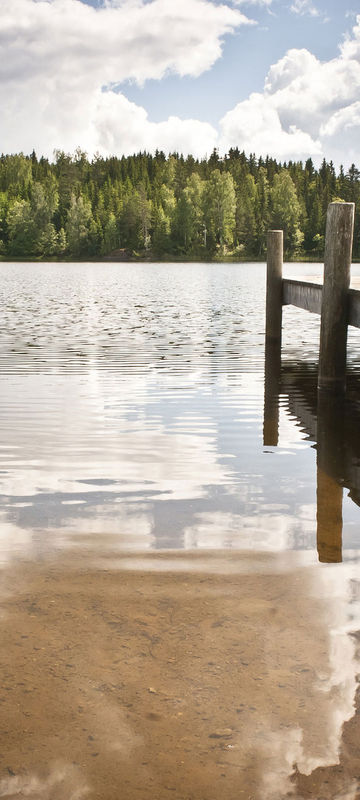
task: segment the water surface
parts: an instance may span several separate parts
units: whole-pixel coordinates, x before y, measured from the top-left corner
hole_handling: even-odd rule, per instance
[[[164,800],[281,800],[286,797],[355,800],[359,795],[359,727],[357,677],[359,670],[360,440],[359,331],[349,330],[349,389],[346,403],[317,407],[316,386],[320,318],[297,309],[285,308],[281,367],[264,350],[265,266],[260,264],[1,264],[0,269],[0,567],[1,684],[0,797],[39,800],[118,800]],[[285,269],[286,276],[321,276],[321,265],[289,265]]]
[[[18,551],[41,552],[74,545],[83,535],[96,534],[97,544],[108,537],[122,548],[141,549],[234,547],[267,550],[300,549],[316,557],[316,470],[315,431],[307,429],[298,409],[309,407],[307,392],[316,386],[319,318],[296,309],[284,308],[283,372],[288,391],[280,395],[280,433],[277,447],[263,447],[264,389],[264,265],[1,264],[1,323],[0,339],[1,396],[0,419],[0,448],[1,557],[5,559]],[[353,558],[358,549],[359,508],[344,495],[343,556]],[[358,331],[353,331],[349,348],[351,373],[357,372]],[[319,265],[288,266],[287,273],[319,274]]]

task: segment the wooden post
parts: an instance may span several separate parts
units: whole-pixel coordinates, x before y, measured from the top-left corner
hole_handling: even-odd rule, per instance
[[[281,341],[282,315],[282,277],[283,255],[283,231],[279,230],[273,230],[268,232],[267,243],[267,280],[266,303],[266,338],[268,339]]]
[[[353,203],[332,203],[328,206],[326,231],[323,292],[322,297],[320,347],[318,386],[319,390],[328,389],[334,391],[344,391],[346,382],[346,351],[348,302],[354,222],[354,211],[355,207]]]

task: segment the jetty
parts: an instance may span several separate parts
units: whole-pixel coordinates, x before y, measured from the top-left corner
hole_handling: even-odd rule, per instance
[[[350,288],[355,205],[351,203],[330,203],[327,215],[323,284],[283,278],[283,231],[269,231],[268,240],[265,355],[264,446],[276,447],[279,443],[279,396],[286,395],[293,412],[307,436],[316,441],[317,457],[317,547],[320,561],[330,563],[342,561],[342,520],[343,486],[348,487],[355,503],[360,504],[360,470],[358,466],[359,446],[357,434],[349,437],[349,422],[345,414],[346,386],[347,336],[348,325],[360,328],[360,291]],[[284,305],[293,305],[321,316],[319,356],[315,402],[301,396],[301,391],[281,365],[282,310]],[[356,458],[353,451],[355,441],[357,446]]]
[[[321,324],[318,381],[319,390],[329,390],[335,392],[344,392],[346,384],[346,366],[347,330],[348,324],[360,328],[360,291],[350,288],[351,266],[354,226],[355,204],[335,202],[329,205],[327,215],[324,266],[324,280],[322,286],[306,281],[284,279],[282,275],[283,265],[283,231],[273,230],[268,232],[267,267],[266,324],[266,344],[272,348],[281,347],[282,315],[282,306],[289,304],[321,315]]]

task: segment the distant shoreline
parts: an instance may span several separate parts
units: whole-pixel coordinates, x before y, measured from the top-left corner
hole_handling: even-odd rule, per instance
[[[231,257],[213,258],[191,258],[182,257],[176,258],[172,257],[154,258],[144,258],[131,256],[126,259],[118,259],[106,257],[90,259],[88,258],[81,259],[69,258],[56,259],[52,258],[42,259],[38,258],[14,257],[11,258],[0,256],[0,263],[65,263],[121,264],[135,263],[148,264],[169,263],[178,264],[184,263],[225,264],[247,264],[266,263],[266,258],[255,258],[253,257],[240,259]],[[284,259],[285,263],[323,263],[323,257],[316,258],[307,256],[287,257],[285,253]],[[354,258],[352,262],[354,265],[360,263],[360,259]]]

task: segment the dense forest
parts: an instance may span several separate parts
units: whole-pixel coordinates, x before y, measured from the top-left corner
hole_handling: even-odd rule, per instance
[[[283,228],[287,257],[317,259],[323,256],[326,209],[332,200],[354,201],[357,205],[354,256],[360,258],[360,173],[353,164],[347,172],[341,167],[337,174],[332,163],[324,162],[316,170],[312,161],[280,163],[269,157],[263,159],[232,149],[224,159],[215,150],[210,157],[201,161],[175,154],[166,157],[162,152],[140,154],[129,157],[94,158],[90,161],[80,149],[73,156],[56,151],[53,162],[32,154],[3,155],[0,159],[0,254],[1,258],[52,259],[98,259],[120,249],[126,257],[152,259],[260,259],[265,255],[267,228]]]

